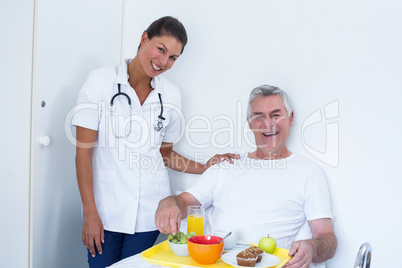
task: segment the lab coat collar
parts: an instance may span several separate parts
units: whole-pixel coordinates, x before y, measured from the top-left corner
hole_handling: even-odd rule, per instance
[[[127,86],[128,84],[128,65],[130,61],[131,63],[131,59],[127,60],[125,60],[120,63],[120,65],[118,65],[117,72],[116,83]]]
[[[123,61],[122,61],[120,65],[118,67],[117,72],[116,83],[127,86],[129,85],[128,80],[129,77],[128,72],[128,65],[131,63],[132,59],[127,59]],[[154,89],[155,93],[159,93],[163,94],[164,92],[162,84],[159,76],[155,76],[157,77],[152,78],[150,83],[152,88]]]
[[[161,78],[158,76],[155,77],[151,79],[151,84],[152,88],[154,88],[155,93],[159,93],[163,94],[164,92],[163,88],[163,84],[161,82]]]

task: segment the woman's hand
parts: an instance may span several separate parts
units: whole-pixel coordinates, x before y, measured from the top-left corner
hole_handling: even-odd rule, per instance
[[[95,246],[100,255],[101,253],[102,255],[102,245],[100,244],[104,243],[104,232],[103,225],[99,216],[96,212],[95,214],[89,215],[85,215],[84,218],[83,226],[82,231],[82,240],[85,246],[88,248],[92,255],[92,257],[96,257],[96,253]]]
[[[226,160],[231,163],[233,163],[232,159],[238,159],[241,157],[237,154],[233,154],[229,153],[223,154],[218,154],[209,159],[206,164],[199,163],[189,159],[179,154],[173,150],[173,143],[168,143],[162,142],[160,150],[163,160],[166,166],[176,171],[194,174],[201,174],[211,166],[222,161]]]
[[[84,244],[89,250],[94,258],[96,254],[95,246],[99,253],[102,254],[102,248],[101,243],[104,243],[104,234],[103,225],[97,211],[95,201],[93,187],[92,161],[93,157],[93,150],[97,137],[98,132],[97,131],[77,126],[76,131],[77,140],[76,155],[76,164],[77,180],[83,205],[84,217],[82,232],[82,240]]]
[[[225,161],[225,160],[232,164],[233,164],[232,158],[233,159],[238,159],[240,158],[239,154],[225,153],[227,154],[217,154],[209,159],[205,165],[207,170],[210,166],[211,166],[218,163]]]

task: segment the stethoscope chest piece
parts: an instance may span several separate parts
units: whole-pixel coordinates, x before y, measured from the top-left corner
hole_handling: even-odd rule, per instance
[[[154,126],[155,131],[161,131],[163,128],[163,124],[160,118],[159,120],[157,120],[155,121]]]
[[[161,133],[159,134],[163,137],[165,135],[165,131],[163,125],[162,119],[158,119],[160,120],[156,120],[154,124],[154,130]]]

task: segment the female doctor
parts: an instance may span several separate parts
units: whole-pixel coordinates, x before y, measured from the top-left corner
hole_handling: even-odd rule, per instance
[[[171,68],[182,53],[187,41],[186,29],[177,19],[170,17],[162,17],[152,23],[142,35],[136,56],[115,66],[98,69],[91,72],[80,92],[72,124],[76,126],[77,147],[76,152],[76,165],[77,179],[81,197],[84,218],[82,232],[83,243],[88,249],[88,261],[90,267],[103,267],[108,266],[126,257],[136,254],[153,245],[159,233],[155,225],[154,215],[159,201],[170,194],[170,186],[166,166],[180,172],[200,174],[213,164],[225,160],[232,162],[230,158],[239,158],[236,154],[215,155],[205,164],[197,163],[182,156],[173,150],[173,142],[177,142],[182,128],[181,111],[181,96],[177,87],[160,75]]]

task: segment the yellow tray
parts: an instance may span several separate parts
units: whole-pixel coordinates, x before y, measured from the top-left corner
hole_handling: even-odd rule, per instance
[[[144,251],[140,254],[141,258],[145,259],[147,262],[158,265],[172,267],[178,267],[189,266],[218,268],[219,267],[234,267],[227,264],[220,259],[214,264],[210,265],[201,265],[197,263],[190,257],[181,257],[174,255],[169,246],[167,240]],[[281,268],[292,258],[288,256],[288,250],[283,248],[277,248],[273,254],[280,259],[280,263],[272,268]]]

